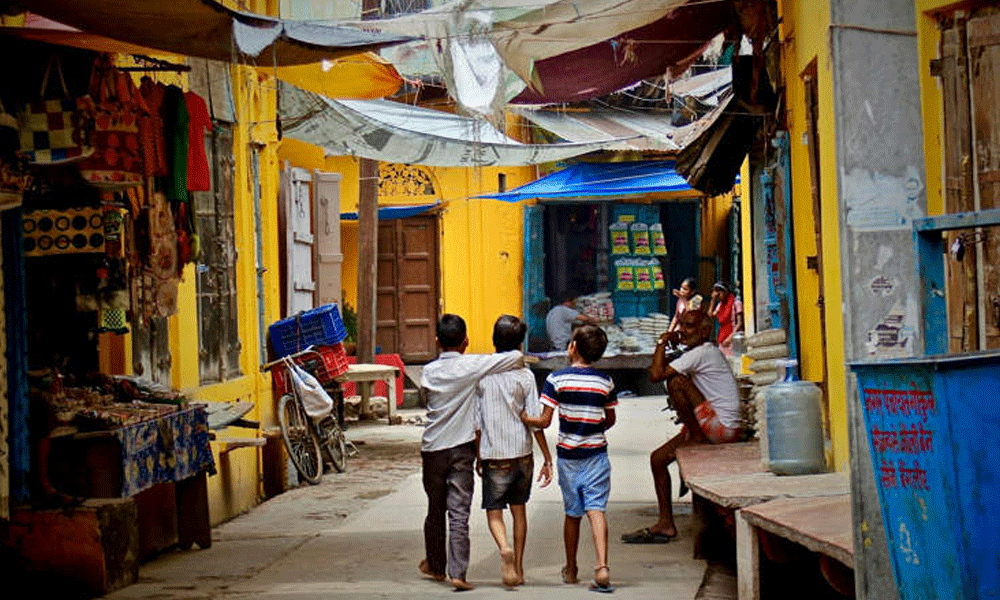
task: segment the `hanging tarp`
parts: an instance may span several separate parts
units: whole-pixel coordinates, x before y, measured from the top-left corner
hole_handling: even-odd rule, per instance
[[[18,0],[17,5],[35,13],[90,33],[149,48],[181,55],[227,61],[234,61],[244,58],[257,59],[263,64],[280,66],[312,63],[375,49],[412,38],[404,35],[374,33],[354,28],[307,21],[290,21],[231,9],[213,0],[34,0]]]
[[[398,91],[403,81],[394,66],[374,53],[368,52],[352,55],[329,61],[322,61],[314,64],[280,67],[276,69],[264,69],[268,72],[276,72],[279,78],[298,87],[332,98],[355,99],[375,99],[390,96]]]
[[[378,220],[381,221],[411,217],[427,212],[440,206],[439,202],[434,203],[414,205],[383,206],[378,208]],[[341,220],[356,221],[360,218],[358,212],[342,212],[340,215]]]
[[[605,199],[643,196],[650,193],[680,192],[693,190],[682,177],[676,173],[674,161],[637,161],[617,163],[579,163],[508,192],[479,196],[511,202],[533,199],[546,200],[571,199]]]
[[[565,141],[604,143],[604,150],[623,151],[637,150],[670,152],[679,150],[680,146],[673,139],[680,130],[670,124],[669,114],[658,113],[640,114],[629,111],[608,109],[552,110],[513,106],[512,111]]]
[[[282,135],[325,148],[329,154],[356,156],[393,163],[456,167],[495,166],[517,166],[557,161],[603,149],[605,143],[524,144],[506,136],[486,121],[382,100],[336,100],[318,95],[282,82],[279,86],[279,118]]]
[[[529,84],[537,85],[534,65],[537,61],[572,52],[615,37],[663,18],[687,0],[561,0],[494,25],[493,41],[506,64]]]
[[[589,21],[583,18],[569,23],[555,23],[546,28],[540,25],[548,18],[543,10],[530,22],[526,16],[502,25],[510,27],[514,31],[508,43],[496,42],[507,66],[526,79],[530,86],[510,102],[524,104],[545,104],[576,101],[607,95],[647,78],[668,74],[679,75],[701,56],[708,42],[738,21],[730,2],[707,2],[695,1],[688,4],[674,3],[668,13],[639,27],[608,36],[600,29],[588,27]],[[637,5],[632,8],[644,15],[656,14],[645,10],[641,0],[630,0],[616,6]],[[572,40],[577,49],[559,53],[554,50],[569,45]],[[540,23],[538,33],[531,30],[531,22]]]
[[[459,0],[434,7],[416,14],[409,14],[391,19],[371,20],[354,24],[367,30],[398,34],[421,35],[424,39],[385,50],[384,54],[411,79],[429,75],[439,77],[457,103],[465,112],[486,117],[496,123],[502,121],[502,111],[507,101],[522,91],[526,85],[519,77],[504,67],[503,61],[491,42],[492,26],[496,21],[513,18],[536,9],[539,4],[537,0]]]
[[[91,51],[130,54],[149,54],[155,51],[149,48],[112,39],[104,36],[86,32],[35,14],[28,12],[22,14],[20,21],[16,17],[5,19],[5,26],[0,26],[0,33],[11,35],[24,39],[46,43],[79,48]]]

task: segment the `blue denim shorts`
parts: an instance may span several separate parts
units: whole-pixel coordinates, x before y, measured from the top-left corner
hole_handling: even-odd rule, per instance
[[[584,459],[558,458],[558,476],[563,498],[565,514],[571,517],[581,517],[590,510],[606,511],[610,492],[610,482],[611,468],[607,453],[603,452]]]

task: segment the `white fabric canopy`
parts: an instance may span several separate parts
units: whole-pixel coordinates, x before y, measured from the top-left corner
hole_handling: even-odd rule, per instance
[[[279,87],[280,101],[279,118],[283,135],[325,148],[330,154],[359,156],[385,162],[453,167],[498,166],[519,166],[557,161],[603,149],[608,143],[524,144],[510,138],[482,120],[381,100],[332,100],[281,82]]]

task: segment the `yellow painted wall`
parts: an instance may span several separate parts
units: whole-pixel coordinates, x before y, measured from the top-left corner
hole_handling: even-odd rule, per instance
[[[499,173],[506,174],[508,190],[535,180],[535,167],[446,168],[442,167],[422,167],[434,182],[438,200],[443,204],[440,213],[441,257],[441,312],[453,312],[466,318],[470,340],[469,352],[492,352],[492,324],[501,313],[521,315],[522,281],[523,220],[521,205],[471,197],[484,193],[496,192]],[[326,156],[321,148],[286,138],[278,148],[278,159],[283,164],[286,160],[293,166],[342,173],[341,212],[356,212],[358,208],[358,160],[352,157]],[[344,301],[352,306],[357,306],[357,280],[358,230],[356,221],[341,221]],[[427,197],[379,197],[380,206],[427,203]]]
[[[943,214],[945,209],[943,174],[944,166],[944,123],[942,90],[940,80],[936,77],[931,76],[928,66],[932,59],[938,58],[940,35],[934,13],[940,11],[945,11],[956,3],[939,0],[917,0],[915,3],[919,50],[920,79],[922,116],[924,132],[925,175],[926,181],[927,207],[929,215]]]
[[[794,248],[801,371],[804,378],[815,381],[822,380],[824,355],[827,359],[831,458],[835,470],[843,471],[849,468],[844,336],[841,312],[841,272],[832,75],[829,48],[829,2],[807,3],[796,0],[785,0],[778,3],[782,21],[780,32],[790,140]],[[822,224],[824,278],[823,285],[826,309],[826,346],[824,350],[817,302],[820,284],[817,272],[806,267],[806,256],[817,255],[807,146],[804,142],[806,119],[804,91],[801,75],[815,59],[819,107],[818,130],[820,145],[820,185]]]

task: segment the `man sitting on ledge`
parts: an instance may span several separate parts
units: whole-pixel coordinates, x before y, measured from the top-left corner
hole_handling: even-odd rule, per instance
[[[713,327],[712,319],[702,310],[690,310],[681,315],[679,331],[665,333],[660,337],[649,371],[652,382],[664,381],[674,407],[683,425],[679,433],[651,453],[650,461],[658,503],[659,518],[655,525],[621,536],[624,543],[667,543],[677,535],[672,509],[671,484],[668,465],[675,460],[677,448],[687,445],[701,443],[719,444],[740,441],[743,436],[739,420],[739,399],[736,381],[728,362],[717,346],[709,341]],[[682,342],[688,347],[685,353],[668,364],[664,349],[667,341]]]

